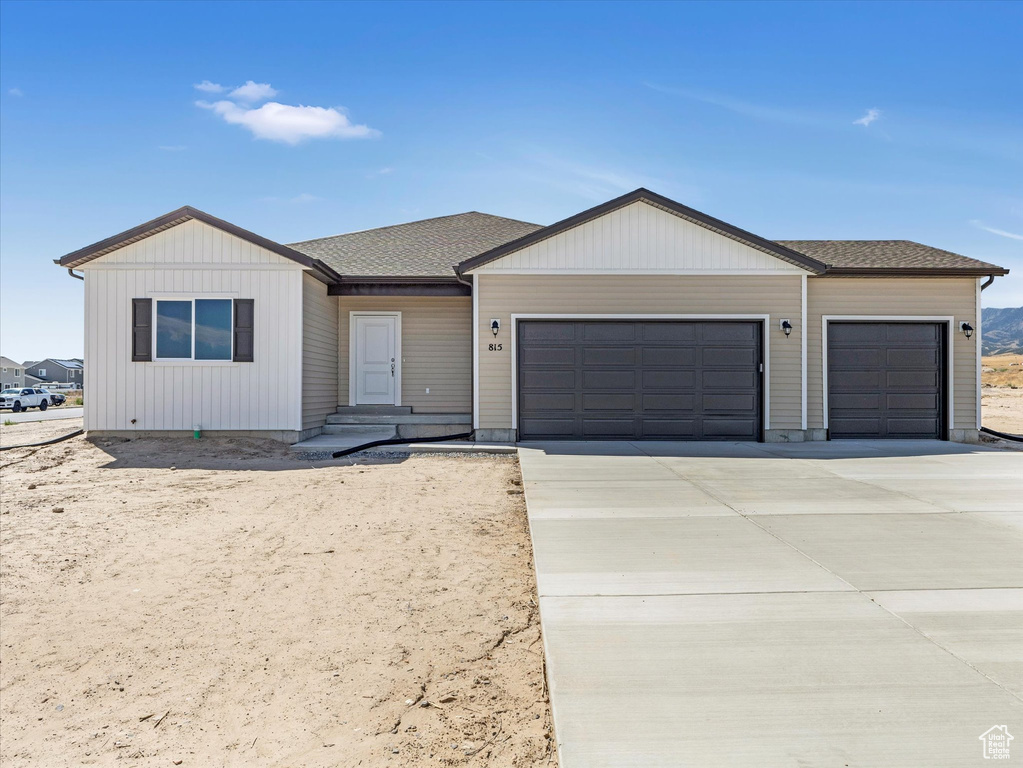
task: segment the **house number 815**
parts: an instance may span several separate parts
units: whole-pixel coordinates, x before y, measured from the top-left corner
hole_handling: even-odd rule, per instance
[[[489,351],[503,351],[503,344],[499,343],[490,343],[489,346]]]

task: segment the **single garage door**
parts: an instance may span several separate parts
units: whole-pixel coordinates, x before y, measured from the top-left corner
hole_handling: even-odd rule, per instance
[[[944,438],[945,325],[940,323],[846,323],[830,322],[828,328],[828,401],[830,437],[835,438]]]
[[[524,321],[518,322],[518,426],[520,439],[617,439],[758,440],[761,435],[761,326],[760,322]]]

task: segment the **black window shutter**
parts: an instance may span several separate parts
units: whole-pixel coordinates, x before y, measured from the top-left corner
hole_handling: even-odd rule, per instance
[[[152,361],[152,299],[144,298],[132,299],[132,362]]]
[[[254,362],[254,299],[234,299],[234,352],[233,361],[238,362]]]

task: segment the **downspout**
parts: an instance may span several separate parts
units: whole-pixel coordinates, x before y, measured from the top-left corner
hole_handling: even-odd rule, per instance
[[[474,435],[477,421],[476,406],[477,369],[479,349],[478,338],[478,320],[477,311],[472,311],[472,340],[473,346],[471,362],[472,390],[470,415],[471,419],[470,424]],[[457,281],[469,287],[472,304],[475,310],[477,299],[475,289],[474,281],[466,279],[459,270],[459,265],[454,265],[453,269]]]
[[[989,429],[981,425],[979,431],[998,438],[1010,441],[1019,442],[1023,442],[1023,436],[1006,433]],[[984,282],[980,284],[980,291],[982,291],[991,285],[995,279],[995,275],[991,274]],[[978,316],[978,344],[982,343],[981,335],[979,331],[983,329]],[[982,308],[978,306],[978,312],[982,312]],[[980,391],[977,396],[981,396]]]
[[[73,268],[68,268],[67,271],[70,276],[77,279],[84,281],[84,276],[76,274],[73,270]]]

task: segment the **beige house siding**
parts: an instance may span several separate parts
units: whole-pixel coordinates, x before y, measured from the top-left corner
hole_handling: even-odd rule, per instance
[[[801,373],[800,369],[801,275],[792,275],[511,275],[477,274],[479,362],[479,427],[483,429],[514,429],[512,411],[512,314],[595,314],[770,315],[767,336],[770,360],[770,429],[800,430],[801,426]],[[787,339],[777,328],[779,319],[788,318],[796,329]],[[502,329],[496,340],[490,329],[491,319],[500,319]],[[490,351],[489,344],[503,343],[502,351]]]
[[[338,344],[338,403],[349,405],[349,377],[350,311],[401,311],[402,384],[401,397],[402,406],[411,406],[416,413],[469,413],[472,406],[472,303],[470,297],[339,297]]]
[[[338,298],[328,295],[326,285],[307,274],[303,276],[302,423],[303,430],[324,426],[327,415],[335,412],[338,404]]]
[[[298,431],[301,424],[301,338],[302,267],[268,250],[194,220],[173,227],[105,255],[80,267],[85,276],[85,389],[92,394],[85,399],[85,429],[105,431],[191,431],[196,424],[206,431]],[[253,363],[173,361],[131,362],[132,298],[189,298],[202,296],[255,299],[254,359]]]
[[[822,339],[822,315],[906,316],[952,316],[955,321],[952,337],[953,429],[976,429],[977,397],[977,334],[970,340],[955,329],[960,321],[968,321],[976,328],[979,314],[976,304],[978,282],[973,278],[809,278],[808,283],[808,357],[807,370],[808,392],[808,428],[820,428],[824,426]]]

